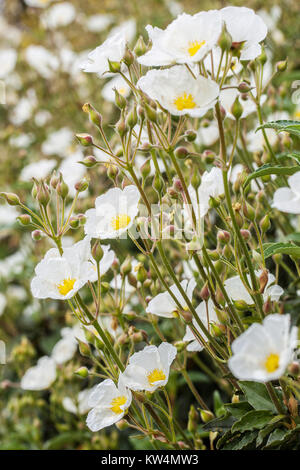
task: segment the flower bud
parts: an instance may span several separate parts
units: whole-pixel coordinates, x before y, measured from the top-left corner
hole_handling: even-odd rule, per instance
[[[200,297],[203,301],[207,301],[210,297],[210,293],[207,282],[202,288],[200,292]]]
[[[240,232],[244,240],[247,241],[251,238],[251,234],[249,230],[245,229],[241,229],[243,230],[240,230]]]
[[[156,173],[153,179],[153,183],[152,184],[153,188],[157,191],[158,194],[162,194],[161,193],[164,187],[164,181],[160,174]]]
[[[80,193],[81,192],[85,191],[88,188],[89,184],[88,180],[85,178],[84,177],[81,181],[77,182],[74,186],[76,191]]]
[[[31,217],[27,214],[23,214],[18,217],[17,218],[17,219],[21,225],[26,226],[28,226],[32,221]]]
[[[39,230],[34,230],[31,235],[33,240],[36,241],[42,240],[41,239],[43,235],[43,232]]]
[[[117,166],[113,164],[110,164],[107,170],[107,175],[112,181],[116,181],[115,180],[119,173],[119,170]]]
[[[188,425],[187,427],[189,432],[193,433],[197,431],[197,427],[198,423],[199,415],[196,410],[193,404],[192,406],[191,404],[190,409],[188,415]]]
[[[133,50],[137,57],[139,57],[145,54],[147,50],[147,47],[142,36],[139,36],[139,37],[135,45]]]
[[[202,157],[204,158],[205,162],[209,164],[214,162],[215,158],[216,158],[216,154],[212,150],[208,149],[202,153]]]
[[[214,415],[211,411],[207,410],[201,410],[200,412],[201,418],[204,423],[207,423],[213,419],[214,419]]]
[[[298,376],[300,373],[300,366],[298,362],[295,361],[291,363],[288,367],[288,372],[293,375]]]
[[[75,374],[82,378],[84,378],[88,377],[89,373],[88,369],[85,367],[81,367],[75,371]]]
[[[93,139],[91,135],[84,133],[80,133],[75,135],[80,144],[85,147],[92,146],[93,144]]]
[[[140,170],[143,180],[147,180],[146,179],[149,175],[151,171],[151,159],[147,159],[143,165],[141,166]]]
[[[69,190],[68,186],[63,180],[59,182],[57,186],[57,194],[63,199],[64,199],[68,196]]]
[[[196,140],[197,136],[197,135],[196,131],[192,130],[187,130],[184,136],[188,141],[189,142],[194,142]]]
[[[264,46],[262,44],[261,48],[261,52],[257,59],[258,59],[258,60],[263,66],[266,63],[267,59],[267,57]]]
[[[263,233],[265,233],[270,229],[271,225],[269,215],[266,215],[260,222],[259,224]]]
[[[251,221],[254,221],[255,219],[255,211],[249,203],[245,202],[244,201],[243,208],[243,213],[246,218]]]
[[[132,270],[132,266],[130,258],[129,257],[125,259],[125,260],[122,264],[120,268],[120,272],[123,276],[127,276],[131,271]]]
[[[230,34],[228,32],[225,26],[224,26],[218,41],[218,44],[222,50],[223,51],[229,51],[231,47],[232,43],[232,38]]]
[[[77,217],[79,221],[81,226],[85,225],[87,219],[85,215],[86,214],[78,214]]]
[[[54,170],[51,176],[50,181],[50,186],[54,189],[56,189],[57,185],[59,181],[59,177],[56,173],[55,170]]]
[[[188,150],[184,147],[179,147],[177,148],[176,148],[174,153],[176,158],[181,159],[185,159],[189,154]]]
[[[261,274],[259,278],[259,292],[262,293],[263,293],[268,282],[269,278],[268,274],[268,270],[264,269]]]
[[[50,200],[50,194],[47,186],[43,181],[39,186],[37,192],[37,200],[41,205],[46,207],[48,204]]]
[[[102,249],[100,241],[99,240],[95,242],[92,248],[92,252],[91,250],[92,256],[96,262],[96,263],[100,263],[100,262],[103,257],[103,253],[104,255],[103,249]]]
[[[109,71],[112,73],[119,73],[121,70],[121,63],[116,61],[110,61],[108,58]]]
[[[127,102],[125,97],[121,95],[117,89],[114,89],[115,95],[115,103],[118,108],[122,110],[125,109]]]
[[[133,107],[133,108],[127,116],[126,121],[127,126],[131,129],[133,129],[137,123],[138,119],[137,114],[136,107]]]
[[[128,428],[128,424],[126,420],[127,419],[123,419],[119,420],[119,421],[115,423],[115,427],[116,426],[118,430],[122,431]]]
[[[77,338],[77,341],[79,345],[79,350],[80,352],[83,357],[89,357],[91,356],[91,352],[90,347],[86,342],[82,341],[81,340]]]
[[[184,319],[186,323],[191,323],[193,319],[193,317],[190,311],[188,310],[181,310],[180,313],[183,318]]]
[[[245,81],[241,82],[238,86],[238,91],[242,93],[247,93],[251,90],[251,86],[246,82]]]
[[[122,115],[119,120],[115,125],[115,128],[118,133],[119,134],[121,138],[125,136],[128,131],[128,128],[124,119]]]
[[[147,272],[143,265],[141,263],[138,269],[136,278],[139,282],[143,283],[147,278]]]
[[[150,106],[146,103],[145,103],[144,107],[147,119],[152,122],[157,122],[157,114],[154,108]]]
[[[219,230],[217,234],[217,238],[219,242],[223,245],[224,245],[230,242],[231,236],[229,232],[225,230]]]
[[[133,64],[134,60],[134,57],[131,51],[127,48],[125,52],[125,54],[123,58],[123,62],[129,67]]]
[[[74,216],[69,219],[69,224],[70,228],[75,229],[77,229],[79,227],[80,223],[79,218],[78,220],[77,216]]]
[[[85,103],[82,108],[85,113],[89,114],[89,118],[91,122],[99,128],[102,126],[102,117],[100,113],[89,103]]]
[[[277,72],[282,72],[286,70],[287,68],[287,58],[286,60],[277,62],[276,64],[276,68]]]
[[[90,155],[84,158],[82,162],[79,162],[88,168],[91,168],[97,164],[97,160],[94,156]]]
[[[243,108],[240,102],[239,97],[237,97],[234,102],[231,108],[231,112],[233,116],[234,116],[236,120],[240,119],[240,116],[241,118],[243,112]]]
[[[1,192],[0,195],[1,197],[5,198],[6,202],[11,206],[16,206],[20,205],[20,200],[18,196],[16,194],[12,193]]]

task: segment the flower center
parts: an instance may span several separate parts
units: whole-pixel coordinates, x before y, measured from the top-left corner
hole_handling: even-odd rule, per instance
[[[190,93],[188,96],[186,92],[184,92],[183,95],[180,96],[174,100],[174,103],[177,109],[177,110],[181,111],[185,109],[192,109],[196,107],[193,97]]]
[[[206,41],[204,40],[200,42],[201,41],[194,40],[196,41],[190,41],[189,43],[188,52],[191,57],[193,57],[205,43]]]
[[[110,409],[115,413],[118,414],[122,413],[125,410],[121,409],[121,406],[125,404],[127,400],[125,396],[118,396],[112,400]]]
[[[61,295],[66,295],[72,290],[74,285],[76,281],[76,279],[72,279],[69,278],[65,279],[61,282],[61,283],[57,285],[58,290]]]
[[[111,223],[112,229],[118,231],[116,230],[122,229],[127,227],[130,222],[131,218],[126,214],[121,214],[112,218]]]
[[[166,377],[162,369],[155,369],[147,375],[149,384],[152,386],[155,383],[162,380],[165,380]]]
[[[297,110],[295,114],[295,117],[298,119],[300,119],[300,110]]]
[[[126,92],[126,88],[124,87],[120,87],[118,90],[118,92],[122,95],[124,95]]]
[[[277,354],[273,354],[272,352],[267,358],[265,362],[265,367],[268,372],[271,373],[278,369],[279,365],[279,355]]]

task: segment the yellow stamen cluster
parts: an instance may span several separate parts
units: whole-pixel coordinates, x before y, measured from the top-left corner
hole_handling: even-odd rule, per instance
[[[279,366],[279,356],[280,355],[271,353],[267,358],[265,362],[265,367],[267,371],[267,372],[271,373],[277,370]]]
[[[125,396],[118,396],[112,400],[110,409],[115,413],[118,414],[120,414],[125,410],[121,409],[121,406],[125,404],[127,400]]]
[[[126,228],[129,224],[131,220],[131,218],[126,214],[121,214],[112,218],[111,223],[111,227],[116,231],[120,229]]]
[[[192,109],[196,107],[196,103],[195,103],[192,95],[184,92],[183,95],[180,96],[174,100],[174,103],[177,109],[177,110],[181,111],[185,109]]]
[[[205,40],[201,41],[201,42],[196,40],[194,41],[189,42],[188,52],[191,57],[193,57],[205,43]]]
[[[147,375],[148,381],[151,386],[155,384],[156,382],[161,381],[166,379],[166,377],[162,369],[154,369],[152,372]]]
[[[72,290],[76,281],[76,279],[72,279],[69,278],[65,279],[64,279],[61,283],[57,285],[58,290],[60,294],[65,296],[66,295]]]

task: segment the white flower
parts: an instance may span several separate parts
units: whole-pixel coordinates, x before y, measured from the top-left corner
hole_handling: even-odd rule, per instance
[[[65,158],[66,154],[70,154],[70,149],[74,136],[73,132],[69,128],[65,127],[55,131],[48,135],[47,139],[43,142],[42,147],[42,152],[46,155],[53,155],[55,154]]]
[[[235,276],[225,280],[224,286],[228,295],[232,300],[236,301],[240,300],[244,301],[247,305],[252,305],[254,302],[251,296],[247,290],[239,276]],[[265,288],[263,296],[265,302],[270,296],[270,301],[278,301],[280,297],[284,292],[282,288],[278,285],[271,285],[275,282],[275,277],[272,273],[268,273],[268,281]],[[259,270],[255,272],[255,276],[259,277],[263,271]],[[248,281],[251,283],[251,279],[249,273],[247,276]]]
[[[269,381],[279,379],[284,373],[288,365],[292,359],[293,351],[296,346],[297,336],[297,327],[290,328],[290,315],[271,314],[264,319],[263,324],[254,323],[240,336],[232,343],[232,348],[233,356],[228,360],[228,365],[234,376],[241,380],[247,380],[265,383]]]
[[[90,238],[86,237],[72,246],[65,249],[62,257],[56,248],[50,249],[46,254],[43,260],[36,266],[35,271],[36,277],[34,277],[31,283],[31,288],[33,296],[37,298],[68,299],[74,296],[78,290],[82,287],[89,281],[94,282],[97,278],[96,268],[91,258]],[[108,270],[112,263],[114,258],[114,253],[109,250],[109,246],[103,246],[104,255],[100,263],[100,273],[103,274]]]
[[[225,23],[227,31],[231,35],[232,41],[234,45],[242,44],[241,57],[240,55],[241,60],[252,60],[261,54],[261,47],[259,43],[264,40],[267,34],[267,27],[261,17],[256,14],[253,10],[245,7],[231,7],[222,8],[220,12]]]
[[[107,14],[98,14],[90,16],[86,20],[86,25],[85,25],[87,30],[94,33],[98,33],[103,31],[112,23],[114,19],[113,15]]]
[[[36,162],[33,162],[23,168],[20,175],[20,180],[25,181],[31,181],[33,177],[37,179],[42,179],[49,175],[49,173],[53,170],[56,165],[56,160],[52,159],[48,160],[46,159],[42,159]]]
[[[33,134],[29,134],[23,133],[17,136],[13,136],[9,139],[9,143],[12,147],[21,148],[27,148],[35,139]]]
[[[210,298],[207,303],[203,301],[199,305],[196,309],[196,311],[200,319],[208,330],[210,330],[210,325],[213,323],[219,323],[217,315],[215,310],[214,305]],[[183,337],[183,341],[190,342],[188,346],[187,345],[187,350],[192,352],[199,351],[203,350],[203,346],[195,337],[190,327],[187,326],[185,336]],[[192,319],[193,325],[197,330],[204,340],[208,340],[203,332],[195,319]]]
[[[1,204],[0,207],[0,225],[1,227],[10,226],[14,224],[16,220],[16,218],[20,215],[19,212],[15,206],[10,206]]]
[[[78,342],[76,338],[82,334],[82,330],[80,325],[76,325],[72,328],[65,327],[61,331],[62,339],[59,340],[55,345],[52,351],[51,356],[57,364],[62,364],[72,359],[76,351]]]
[[[107,82],[103,87],[101,91],[101,93],[104,99],[113,103],[115,102],[115,94],[114,90],[116,89],[119,93],[121,95],[126,98],[129,96],[131,90],[129,85],[127,83],[122,76],[118,75],[117,75]]]
[[[222,76],[227,68],[226,54],[222,54],[221,47],[217,46],[212,49],[213,62],[209,53],[204,60],[204,64],[207,71],[212,72],[213,69],[216,74],[220,61],[222,59],[220,70]],[[238,57],[231,57],[231,62],[230,67],[227,73],[226,77],[231,77],[233,74],[238,75],[242,71],[243,67],[241,63],[239,62]],[[213,68],[212,67],[213,64]]]
[[[73,22],[76,16],[76,10],[72,4],[68,2],[62,2],[54,5],[43,14],[41,18],[41,21],[44,27],[50,29],[57,29],[55,28],[66,26],[72,22]]]
[[[43,78],[48,79],[52,78],[54,76],[54,72],[58,69],[59,65],[58,58],[51,52],[42,46],[36,45],[30,45],[25,52],[25,57],[29,65],[37,71]]]
[[[284,212],[295,214],[300,214],[300,171],[299,171],[288,178],[289,187],[282,187],[276,190],[273,198],[272,207]]]
[[[151,70],[137,82],[137,86],[152,99],[159,102],[159,104],[173,115],[183,115],[187,114],[193,117],[201,117],[215,104],[219,94],[219,88],[216,82],[198,75],[195,79],[185,67],[179,65],[168,69],[160,70]]]
[[[170,343],[162,342],[159,347],[153,346],[146,346],[143,350],[132,355],[129,360],[129,363],[122,375],[125,386],[135,391],[142,390],[153,392],[158,388],[166,385],[168,381],[170,367],[177,354],[177,349]]]
[[[124,386],[121,376],[117,387],[111,379],[103,380],[92,392],[89,397],[88,404],[92,408],[87,417],[86,423],[90,430],[94,432],[98,431],[119,421],[124,415],[131,404],[132,396],[130,391]]]
[[[35,124],[39,127],[43,127],[51,118],[51,114],[49,111],[45,110],[39,110],[35,115],[34,120]]]
[[[4,79],[5,78],[14,70],[17,59],[17,52],[13,49],[9,48],[11,49],[0,49],[0,61],[1,65],[0,74],[0,79]]]
[[[90,411],[91,407],[88,402],[90,397],[93,392],[97,387],[97,385],[90,389],[86,389],[79,392],[77,398],[77,403],[76,403],[69,397],[64,397],[62,403],[65,410],[70,412],[76,414],[82,415],[87,413]]]
[[[48,388],[55,381],[56,377],[56,366],[55,361],[51,358],[47,356],[42,356],[38,361],[37,365],[29,368],[25,373],[21,380],[21,388],[25,390],[43,390]]]
[[[176,302],[168,292],[164,292],[155,296],[149,303],[146,309],[146,312],[159,316],[167,318],[173,318],[175,313],[178,308]],[[196,285],[194,278],[187,280],[183,280],[180,284],[189,299],[192,300],[193,292]],[[169,288],[183,308],[187,308],[186,303],[179,290],[177,286],[174,284]]]
[[[104,194],[95,199],[95,209],[89,209],[86,213],[87,220],[85,226],[85,233],[95,238],[105,239],[118,237],[125,232],[131,227],[138,212],[138,205],[140,197],[140,194],[137,188],[133,185],[128,185],[123,191],[119,188],[113,188],[109,190]]]
[[[4,294],[0,292],[0,316],[4,313],[5,309],[7,303],[6,298]]]
[[[223,181],[222,170],[218,168],[214,167],[209,172],[205,171],[202,177],[200,186],[199,187],[197,193],[196,192],[192,185],[189,185],[188,190],[191,198],[192,204],[195,214],[197,220],[205,216],[209,209],[209,201],[211,197],[216,198],[224,193],[224,186]],[[190,215],[186,205],[184,209],[186,217]]]
[[[118,33],[113,36],[108,38],[104,43],[89,53],[88,58],[81,65],[83,72],[96,73],[101,76],[109,70],[108,59],[112,62],[120,62],[125,54],[126,39],[124,35],[120,33]]]
[[[109,38],[118,34],[120,34],[125,37],[127,43],[128,42],[129,43],[135,38],[136,34],[136,20],[133,18],[129,18],[129,19],[123,22],[111,29],[109,34]]]
[[[197,132],[197,137],[196,141],[197,143],[206,147],[210,147],[212,145],[218,140],[219,136],[219,130],[217,125],[216,122],[212,122],[207,125],[203,126],[200,125],[200,126]]]
[[[149,37],[152,42],[152,48],[144,55],[138,58],[139,63],[148,66],[164,66],[178,63],[182,64],[187,63],[198,62],[203,59],[208,52],[214,47],[218,40],[222,29],[221,13],[215,10],[201,12],[193,16],[184,13],[180,15],[164,30],[149,25],[146,27]]]
[[[10,115],[10,119],[12,123],[16,126],[20,126],[26,121],[31,118],[34,109],[37,104],[36,94],[34,88],[27,91],[27,95],[20,99],[17,104],[12,111]]]
[[[80,150],[65,158],[57,171],[61,173],[65,182],[69,188],[69,196],[74,197],[76,193],[75,184],[81,180],[84,176],[86,172],[85,166],[79,163],[83,158],[83,154],[81,150]],[[86,191],[79,193],[79,197],[83,197],[86,195]]]

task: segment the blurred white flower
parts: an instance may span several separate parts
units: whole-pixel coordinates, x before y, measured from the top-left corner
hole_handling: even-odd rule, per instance
[[[70,154],[71,145],[74,139],[74,134],[69,128],[65,127],[55,131],[48,135],[47,139],[43,142],[42,147],[42,152],[46,155],[57,155],[61,157],[65,157],[65,156]]]
[[[9,76],[14,69],[16,64],[17,58],[17,54],[16,50],[11,48],[6,48],[8,49],[0,49],[0,61],[1,65],[0,72],[0,79],[3,79]]]
[[[33,111],[37,104],[36,94],[34,88],[27,91],[26,96],[22,97],[18,102],[10,114],[10,120],[15,126],[19,126],[31,118]]]
[[[43,390],[49,388],[51,384],[55,381],[56,377],[56,365],[53,359],[47,356],[43,356],[38,360],[37,365],[29,368],[25,373],[21,380],[21,388],[25,390],[30,390],[34,391]]]
[[[33,7],[45,8],[54,0],[24,0],[25,2],[28,6]]]
[[[165,386],[168,382],[170,367],[177,354],[177,349],[172,345],[166,342],[162,342],[159,347],[153,346],[146,346],[143,350],[133,354],[129,359],[129,363],[122,375],[125,386],[134,391],[144,390],[145,391],[154,392],[157,388]]]
[[[16,221],[16,218],[20,215],[18,209],[14,206],[9,206],[6,204],[0,204],[0,226],[2,227],[9,226],[13,225]]]
[[[108,59],[112,62],[120,62],[125,54],[126,39],[124,35],[120,33],[118,33],[113,36],[108,38],[104,43],[89,53],[88,58],[82,62],[81,67],[84,72],[93,73],[97,73],[101,77],[105,72],[109,71],[109,66]]]
[[[48,176],[51,171],[53,170],[57,163],[54,159],[49,160],[45,159],[42,159],[36,162],[33,162],[23,168],[20,175],[20,180],[25,181],[31,181],[33,177],[34,178],[38,179],[42,179]]]
[[[9,140],[9,142],[12,147],[21,148],[27,148],[34,140],[34,135],[29,133],[23,133],[16,136],[12,136]]]
[[[115,102],[115,94],[114,90],[116,89],[119,93],[121,95],[125,97],[126,98],[129,96],[131,89],[129,85],[127,83],[122,76],[118,75],[117,75],[106,83],[102,88],[101,93],[104,99],[113,103]]]
[[[196,309],[196,311],[200,319],[208,330],[210,330],[210,325],[219,323],[219,321],[215,310],[214,305],[210,298],[207,303],[203,301],[199,305]],[[185,336],[183,337],[183,341],[189,342],[188,347],[187,345],[187,350],[191,352],[203,350],[203,346],[195,337],[193,333],[191,328],[187,325]],[[208,340],[202,331],[196,320],[193,318],[192,322],[194,327],[199,333],[204,340]]]
[[[224,286],[228,295],[232,300],[237,301],[241,300],[251,306],[254,302],[251,296],[239,276],[233,276],[233,277],[226,279],[224,283]],[[268,281],[265,287],[263,294],[264,302],[270,297],[270,301],[278,301],[280,297],[285,291],[278,285],[274,284],[275,278],[274,274],[268,273]],[[262,270],[258,270],[254,273],[258,278],[262,274]],[[247,276],[248,281],[251,282],[249,273]]]
[[[143,65],[150,66],[160,66],[171,65],[176,63],[180,64],[198,62],[203,59],[206,55],[216,44],[221,33],[222,27],[222,22],[220,12],[215,10],[201,12],[192,16],[184,13],[180,15],[164,30],[148,25],[146,28],[149,38],[152,42],[152,48],[144,55],[138,58],[138,62]]]
[[[299,171],[288,178],[289,187],[282,187],[276,190],[273,197],[272,207],[284,212],[295,214],[300,214],[300,171]]]
[[[195,214],[197,220],[199,220],[206,215],[210,207],[209,205],[209,201],[211,197],[216,198],[224,193],[224,188],[222,171],[220,168],[214,167],[209,172],[205,171],[202,177],[200,186],[196,192],[192,185],[189,185],[188,189],[191,199],[192,204]],[[186,216],[189,216],[189,212],[186,205],[184,209]]]
[[[86,19],[85,24],[86,29],[91,32],[96,33],[102,32],[103,31],[108,28],[108,27],[114,20],[114,16],[110,14],[97,14],[90,16]]]
[[[85,233],[91,237],[103,239],[116,238],[123,234],[131,227],[138,212],[138,205],[140,197],[140,194],[137,188],[133,185],[128,185],[123,191],[119,188],[113,188],[109,190],[104,194],[95,199],[95,209],[89,209],[85,214],[87,218],[85,226]]]
[[[152,298],[147,307],[146,312],[159,316],[167,318],[172,318],[176,316],[176,312],[178,309],[176,302],[168,291],[161,293]],[[196,283],[193,277],[189,280],[184,280],[179,283],[191,302],[192,300],[193,292],[195,288]],[[187,305],[178,288],[174,283],[170,288],[171,291],[181,305],[183,309],[187,308]]]
[[[259,43],[264,40],[267,34],[267,27],[261,17],[256,14],[253,10],[245,7],[236,7],[230,6],[220,10],[221,14],[226,26],[226,28],[232,39],[233,45],[242,45],[240,60],[252,60],[261,54],[261,47]]]
[[[5,309],[7,303],[6,298],[4,294],[0,292],[0,316],[4,313]]]
[[[51,114],[49,111],[45,110],[38,110],[35,115],[34,119],[35,123],[38,127],[43,127],[51,118]]]
[[[210,109],[214,106],[219,94],[219,86],[212,80],[199,76],[195,79],[184,65],[179,65],[168,69],[160,70],[151,70],[137,82],[137,86],[152,99],[159,102],[159,104],[173,115],[183,115],[187,114],[193,117],[201,117]]]
[[[62,338],[54,346],[52,351],[51,356],[54,360],[56,364],[62,364],[72,359],[76,352],[78,343],[76,338],[81,335],[81,329],[80,325],[76,325],[72,328],[65,327],[61,330],[61,334]]]
[[[54,5],[41,15],[41,22],[44,27],[50,29],[54,29],[66,26],[73,22],[76,17],[76,9],[71,3],[67,2],[63,2]]]
[[[287,367],[292,360],[293,354],[297,341],[297,327],[290,328],[290,315],[271,314],[264,319],[263,324],[254,323],[232,343],[232,350],[233,354],[228,363],[229,368],[235,377],[241,380],[246,380],[265,383],[269,381],[279,379],[284,373]]]
[[[77,403],[72,399],[69,397],[64,397],[62,403],[65,410],[70,412],[76,414],[82,415],[87,413],[90,411],[91,407],[89,404],[89,399],[94,390],[97,388],[97,385],[89,389],[85,389],[79,392],[77,398]]]
[[[198,130],[197,133],[197,137],[196,141],[197,143],[206,147],[210,147],[212,145],[218,140],[219,136],[219,132],[217,124],[214,120],[213,122],[211,122],[207,125],[200,125]]]
[[[130,43],[135,37],[136,35],[136,21],[134,18],[130,18],[111,29],[109,34],[109,38],[118,34],[120,34],[125,37],[126,42]]]
[[[86,423],[90,430],[94,432],[98,431],[119,421],[124,415],[130,406],[132,398],[131,392],[125,387],[120,376],[117,387],[111,379],[107,379],[102,382],[95,388],[93,390],[89,397],[88,404],[92,408],[87,417]]]
[[[52,78],[55,72],[59,66],[59,62],[57,57],[51,52],[47,49],[42,46],[38,45],[30,45],[25,52],[25,57],[29,65],[37,71],[43,78],[48,79]]]
[[[74,197],[76,193],[75,184],[81,180],[84,176],[86,172],[85,166],[79,163],[83,158],[83,154],[81,150],[78,151],[64,159],[58,170],[62,175],[65,182],[69,188],[69,196]],[[79,194],[79,197],[85,197],[88,192],[84,191]]]

